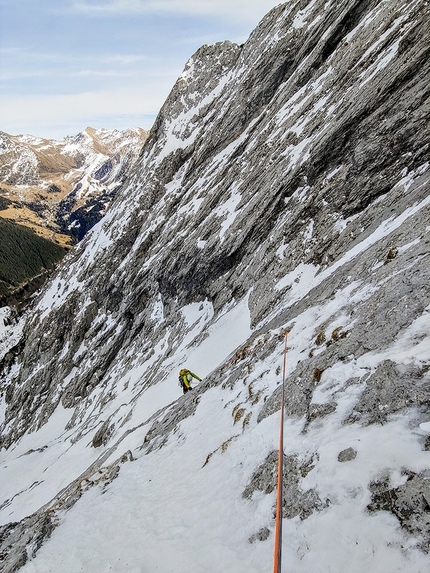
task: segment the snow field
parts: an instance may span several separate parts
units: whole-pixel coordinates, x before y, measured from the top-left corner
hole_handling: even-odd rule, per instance
[[[202,395],[196,413],[180,422],[163,446],[147,455],[140,448],[150,425],[146,425],[129,434],[104,465],[111,463],[124,451],[130,448],[136,461],[122,465],[119,476],[104,489],[99,485],[86,492],[74,507],[61,517],[61,525],[22,571],[32,573],[91,571],[95,573],[115,572],[206,573],[224,571],[233,573],[271,571],[273,548],[273,509],[275,494],[254,493],[251,500],[242,499],[242,493],[256,468],[277,445],[279,414],[275,413],[257,425],[256,418],[262,402],[253,405],[247,400],[249,383],[254,382],[254,390],[270,394],[279,382],[274,372],[282,359],[281,345],[265,361],[257,362],[247,384],[239,379],[233,388],[218,386]],[[384,512],[372,515],[365,512],[370,499],[369,483],[388,474],[393,488],[404,482],[403,467],[419,472],[427,469],[429,453],[422,451],[415,432],[408,430],[414,413],[405,418],[397,417],[384,426],[341,425],[362,390],[360,383],[345,387],[342,382],[369,370],[388,357],[399,359],[397,343],[383,353],[365,356],[346,364],[338,363],[324,374],[314,400],[334,396],[338,405],[335,412],[310,424],[306,434],[302,433],[305,419],[288,418],[285,422],[285,455],[297,455],[303,462],[312,458],[314,467],[301,484],[302,490],[314,489],[327,507],[303,521],[298,518],[284,521],[284,570],[295,573],[362,572],[364,567],[370,573],[425,573],[427,564],[426,557],[413,549],[393,516]],[[187,365],[200,375],[205,376],[251,335],[246,303],[241,302],[210,327],[210,336],[194,348],[190,342]],[[290,334],[288,370],[294,369],[304,347],[308,348],[318,323],[333,318],[332,326],[343,320],[341,315],[333,316],[352,294],[360,291],[356,281],[321,308],[309,309],[297,318]],[[135,425],[177,395],[176,371],[163,382],[146,390],[137,400],[132,419],[124,428]],[[405,361],[425,329],[423,315],[401,337]],[[202,310],[196,305],[190,305],[182,311],[190,326],[198,325]],[[249,427],[234,423],[233,412],[236,405],[251,413]],[[338,453],[349,446],[357,451],[356,459],[342,464],[337,459]],[[267,526],[272,532],[267,541],[251,543],[247,540],[262,528]],[[68,459],[73,475],[77,473],[79,454]],[[62,414],[60,410],[52,421],[59,424],[57,432],[61,436]],[[86,450],[83,439],[72,448]],[[37,486],[30,495],[43,495]],[[366,288],[361,288],[361,297],[366,300]],[[46,436],[52,435],[52,428],[46,427]],[[331,379],[341,381],[333,387]]]
[[[273,415],[244,433],[234,427],[230,409],[238,399],[236,387],[231,390],[216,387],[203,395],[196,414],[182,421],[161,449],[140,457],[134,462],[123,465],[119,477],[103,491],[101,487],[87,492],[74,508],[64,516],[64,521],[40,551],[34,561],[27,564],[23,572],[44,572],[90,570],[94,573],[109,571],[162,572],[219,572],[270,571],[273,538],[250,545],[247,539],[264,525],[272,527],[274,495],[254,494],[252,501],[240,499],[253,471],[277,445],[278,413]],[[329,507],[303,521],[298,518],[284,521],[284,566],[286,571],[306,572],[311,569],[320,572],[347,570],[360,573],[364,564],[370,573],[390,572],[425,573],[426,557],[410,560],[396,519],[388,514],[366,515],[365,508],[370,501],[369,482],[389,470],[393,487],[402,483],[401,466],[420,471],[426,467],[428,453],[422,452],[416,439],[407,430],[408,420],[396,420],[382,427],[340,426],[354,393],[350,388],[340,401],[338,410],[324,423],[314,423],[306,435],[301,434],[303,420],[287,419],[285,431],[285,451],[287,455],[300,453],[302,459],[317,454],[315,467],[302,482],[303,489],[314,487],[323,501],[330,499]],[[342,464],[337,459],[338,452],[352,446],[359,452],[355,460]],[[236,435],[223,453],[219,447]],[[202,500],[206,503],[196,505],[194,500]]]
[[[175,571],[240,571],[244,562],[249,563],[249,571],[260,571],[262,566],[259,547],[248,545],[247,539],[258,525],[258,516],[249,502],[237,500],[260,456],[264,436],[260,433],[254,457],[250,456],[243,460],[243,447],[236,447],[233,439],[225,453],[215,451],[232,437],[233,418],[231,412],[233,405],[224,409],[224,403],[237,395],[237,390],[225,391],[217,387],[203,394],[199,407],[198,426],[194,416],[184,420],[162,449],[146,456],[133,449],[133,455],[140,456],[134,463],[123,465],[119,478],[108,487],[104,496],[99,489],[85,493],[85,504],[80,502],[64,516],[64,522],[40,551],[34,561],[27,564],[23,571],[78,571],[82,569],[94,571],[122,571],[171,570],[173,564]],[[235,337],[249,336],[249,314],[244,312],[245,305],[241,304],[225,315],[213,329],[212,342],[219,353],[223,343],[235,341]],[[193,369],[198,373],[202,373],[194,364],[203,366],[207,347],[204,341],[200,348],[194,351]],[[138,446],[137,435],[129,434],[121,447]],[[192,503],[194,499],[207,499],[203,513]],[[220,456],[225,456],[230,449],[227,470],[219,465]],[[270,514],[272,505],[263,499],[263,511]],[[162,384],[147,391],[161,392],[167,388]],[[141,444],[148,427],[138,432]],[[257,555],[249,562],[248,552]],[[212,454],[208,463],[203,467],[208,454]],[[106,546],[106,540],[113,540],[114,544]],[[211,365],[211,358],[206,361],[206,369]],[[273,449],[273,443],[268,443],[267,450]],[[219,360],[216,352],[212,360]],[[99,549],[103,539],[103,551]],[[118,555],[118,544],[122,547]]]
[[[115,380],[116,398],[100,409],[97,398],[104,390],[97,386],[92,395],[93,407],[87,410],[76,427],[66,432],[65,428],[73,413],[72,409],[64,409],[60,404],[44,426],[36,432],[27,434],[15,445],[7,451],[1,451],[0,472],[5,469],[5,475],[16,474],[17,480],[1,480],[0,501],[11,500],[0,516],[0,523],[20,520],[51,500],[59,491],[79,475],[100,456],[100,450],[89,447],[100,417],[105,420],[120,409],[119,422],[125,417],[131,406],[132,416],[114,435],[118,438],[128,430],[140,425],[159,409],[167,406],[181,395],[177,380],[179,369],[184,366],[183,361],[187,355],[189,366],[202,378],[212,370],[250,334],[247,298],[228,311],[209,327],[209,338],[191,350],[184,344],[179,347],[177,355],[173,359],[167,359],[165,366],[166,377],[161,383],[149,387],[143,393],[139,390],[150,374],[152,364],[163,354],[163,344],[159,346],[153,356],[142,364],[136,355],[136,366],[127,371],[123,378]],[[183,308],[188,323],[194,327],[188,341],[191,345],[194,337],[199,334],[213,314],[211,305],[203,304],[203,316],[199,304]],[[140,435],[135,443],[135,447],[141,444],[144,436]],[[84,426],[89,419],[94,421],[88,427]],[[86,428],[83,436],[79,439],[82,428]],[[122,415],[120,405],[127,407]],[[129,443],[136,439],[128,436]],[[127,390],[122,390],[128,381]]]

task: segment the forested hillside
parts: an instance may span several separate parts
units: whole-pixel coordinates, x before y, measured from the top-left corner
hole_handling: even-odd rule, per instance
[[[66,249],[37,235],[34,231],[0,217],[0,296],[10,295],[20,287],[42,273],[53,268],[57,262],[61,260],[67,251]]]

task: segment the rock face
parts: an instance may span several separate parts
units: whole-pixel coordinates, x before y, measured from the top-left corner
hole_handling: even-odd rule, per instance
[[[228,42],[202,47],[188,63],[161,110],[134,169],[103,220],[80,243],[35,302],[24,327],[24,344],[17,357],[4,364],[1,390],[4,407],[1,446],[10,450],[30,432],[39,432],[62,408],[70,412],[66,429],[75,445],[85,437],[104,464],[102,450],[119,448],[128,433],[139,435],[144,421],[135,417],[146,396],[170,379],[187,358],[211,340],[224,316],[235,316],[235,324],[250,314],[245,336],[224,354],[222,340],[208,348],[203,381],[191,394],[155,407],[149,414],[138,452],[155,455],[172,440],[183,441],[181,427],[192,419],[205,423],[207,396],[222,396],[214,406],[221,417],[230,408],[232,431],[211,448],[201,473],[228,458],[235,444],[242,444],[243,464],[260,433],[270,428],[280,400],[279,370],[285,327],[291,329],[286,386],[287,441],[284,517],[295,522],[290,532],[297,559],[296,570],[305,572],[315,519],[325,530],[324,521],[345,506],[359,525],[345,541],[347,553],[364,545],[366,511],[402,513],[376,498],[371,485],[389,474],[386,490],[405,496],[398,477],[400,471],[414,472],[414,492],[428,484],[424,472],[429,460],[419,428],[430,420],[428,343],[429,297],[429,89],[428,2],[346,0],[329,3],[314,0],[284,3],[270,12],[241,47]],[[385,523],[388,533],[374,550],[383,564],[386,548],[402,547],[397,554],[405,571],[418,570],[419,552],[428,550],[427,506],[422,501],[411,506],[408,520]],[[274,447],[251,456],[254,465],[237,497],[256,507],[274,490]],[[264,544],[274,523],[263,517],[246,538]],[[350,447],[358,456],[340,464],[337,455]]]
[[[416,535],[421,536],[422,542],[422,549],[428,553],[430,549],[430,478],[429,471],[419,475],[410,472],[405,472],[407,480],[405,483],[395,488],[390,488],[389,482],[389,478],[382,479],[378,482],[370,484],[370,488],[372,492],[372,500],[367,509],[372,512],[383,510],[391,512],[398,518],[403,527]]]
[[[131,168],[148,134],[140,128],[121,131],[88,128],[74,137],[67,137],[59,141],[43,139],[28,135],[12,136],[0,131],[0,215],[30,227],[43,236],[64,244],[81,240],[87,231],[100,220]]]
[[[339,453],[338,457],[338,461],[343,463],[346,462],[354,460],[356,458],[357,454],[356,450],[352,448],[347,448]]]
[[[324,507],[315,490],[311,489],[303,492],[300,487],[300,483],[305,476],[313,469],[312,460],[301,463],[296,456],[284,456],[284,466],[285,478],[283,486],[282,514],[284,518],[292,519],[298,516],[303,520],[307,518],[315,511],[321,510]],[[250,482],[242,494],[244,498],[251,498],[255,491],[260,490],[267,494],[273,492],[277,486],[277,468],[278,452],[271,453],[253,475]]]

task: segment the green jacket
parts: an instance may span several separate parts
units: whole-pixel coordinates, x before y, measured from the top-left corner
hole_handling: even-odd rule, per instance
[[[189,370],[187,369],[181,369],[180,373],[179,374],[179,380],[185,387],[186,388],[190,388],[190,384],[193,377],[194,378],[200,381],[202,380],[195,374]]]

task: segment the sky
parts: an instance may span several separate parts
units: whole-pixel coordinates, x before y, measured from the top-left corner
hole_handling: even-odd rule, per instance
[[[189,57],[202,45],[227,40],[243,43],[261,19],[280,0],[0,0],[0,130],[12,135],[25,134],[57,139],[78,133],[87,127],[124,129],[138,126],[148,130]]]

